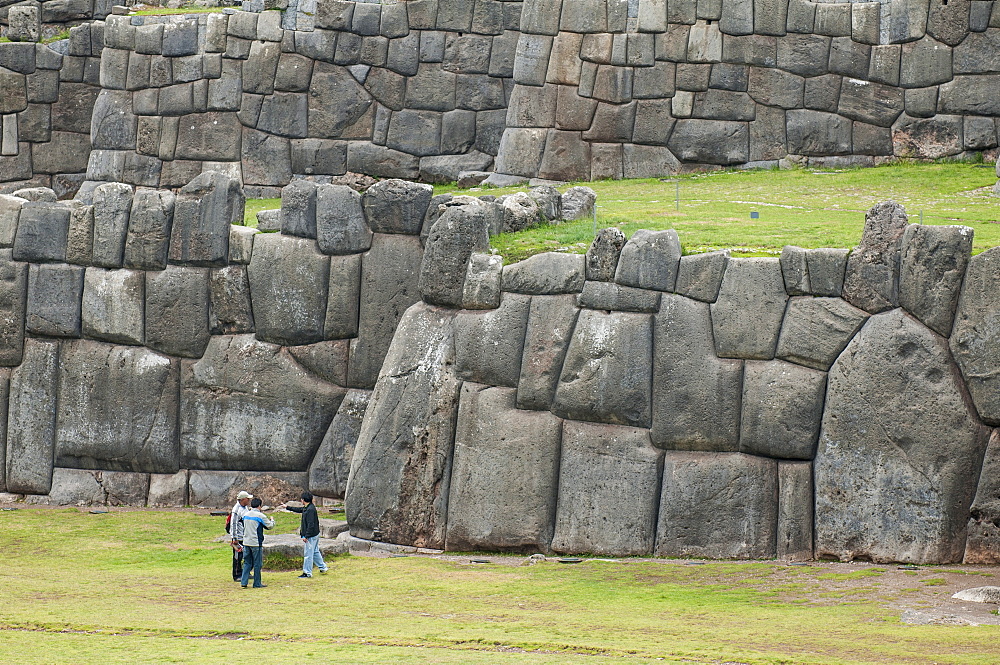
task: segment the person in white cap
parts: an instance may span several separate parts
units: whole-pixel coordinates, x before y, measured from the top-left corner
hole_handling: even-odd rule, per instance
[[[232,573],[234,581],[241,581],[243,569],[243,547],[244,527],[243,518],[249,510],[249,505],[254,496],[245,491],[240,491],[237,496],[237,500],[230,512],[227,531],[230,536],[233,554]]]

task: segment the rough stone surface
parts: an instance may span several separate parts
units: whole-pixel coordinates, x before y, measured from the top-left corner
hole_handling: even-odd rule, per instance
[[[713,302],[717,299],[724,275],[730,259],[729,249],[712,252],[682,256],[680,260],[675,289],[678,294],[706,302]]]
[[[30,333],[44,336],[63,337],[75,337],[80,335],[81,324],[80,317],[80,305],[83,287],[84,268],[63,264],[32,264],[29,268],[26,329]]]
[[[607,313],[584,309],[580,314],[566,355],[552,407],[553,413],[567,418],[649,428],[651,415],[652,317],[642,314],[614,312]]]
[[[902,246],[902,238],[907,226],[907,216],[902,206],[891,201],[887,201],[873,207],[866,213],[864,230],[861,241],[848,258],[843,291],[843,298],[853,305],[872,313],[880,312],[898,305],[899,262]]]
[[[281,230],[283,234],[308,238],[317,238],[317,187],[315,183],[306,180],[296,179],[284,187],[281,192]]]
[[[968,533],[963,562],[969,564],[995,564],[1000,561],[1000,526],[996,523],[1000,516],[1000,430],[995,429],[990,437],[983,463],[976,494],[970,509],[970,515],[968,523]]]
[[[210,333],[214,335],[224,335],[254,332],[254,322],[250,297],[250,287],[246,267],[241,265],[234,265],[211,270],[209,281],[209,307],[208,316]]]
[[[206,266],[223,266],[228,259],[229,224],[241,223],[244,215],[245,198],[239,181],[217,172],[208,171],[198,176],[180,190],[176,197],[168,258],[170,262]]]
[[[482,253],[474,253],[470,256],[463,288],[461,307],[467,309],[491,309],[499,306],[501,295],[501,283],[503,263],[501,256]]]
[[[657,515],[657,496],[660,486],[660,460],[663,453],[650,446],[648,430],[620,426],[564,421],[559,470],[559,495],[552,546],[555,552],[601,554],[617,556],[642,556],[651,554],[654,544]]]
[[[12,260],[12,250],[3,248],[0,252],[0,366],[16,366],[21,364],[23,356],[27,302],[27,288],[29,273],[28,265]]]
[[[182,469],[232,469],[236,467],[250,471],[294,471],[307,468],[346,391],[314,378],[280,347],[257,340],[251,335],[213,337],[200,361],[183,361],[181,372],[180,429]]]
[[[778,341],[776,357],[808,367],[825,371],[829,368],[868,318],[867,313],[852,306],[839,298],[811,297],[792,297],[789,302]]]
[[[346,394],[323,439],[309,467],[309,490],[319,496],[342,497],[346,494],[347,483],[355,446],[361,429],[362,423],[371,395],[370,391],[352,390]]]
[[[168,191],[145,189],[138,189],[132,197],[132,205],[128,220],[128,233],[125,241],[124,258],[125,267],[148,270],[161,270],[166,267],[168,247],[173,219],[174,203],[174,195]]]
[[[1000,277],[1000,249],[992,248],[972,258],[969,263],[958,304],[954,327],[950,341],[951,351],[961,370],[974,403],[983,420],[994,425],[1000,424],[1000,295],[996,287]]]
[[[585,278],[585,256],[552,252],[547,252],[532,256],[518,263],[504,266],[502,277],[502,287],[504,291],[533,295],[548,294],[578,293],[583,289]]]
[[[371,246],[372,233],[365,219],[360,194],[348,186],[331,184],[318,186],[316,204],[317,210],[316,235],[320,251],[327,254],[337,255],[367,251]]]
[[[814,455],[821,421],[826,384],[826,373],[777,360],[773,361],[749,361],[745,363],[740,434],[740,452],[775,458],[811,460]]]
[[[179,362],[149,350],[84,340],[63,343],[60,355],[59,382],[60,408],[58,413],[55,441],[55,462],[58,466],[107,470],[165,473],[176,473],[179,468],[177,420],[179,397]]]
[[[472,551],[484,548],[525,552],[547,552],[552,538],[557,498],[561,428],[561,420],[546,412],[521,411],[515,408],[515,390],[466,383],[462,386],[448,504],[447,549]]]
[[[125,269],[113,270],[91,267],[85,272],[81,314],[82,334],[86,337],[121,344],[141,345],[144,341],[144,312],[145,272]]]
[[[209,341],[209,269],[183,266],[168,266],[165,270],[147,272],[145,284],[145,344],[151,348],[173,356],[200,359]]]
[[[827,248],[807,250],[806,259],[811,294],[818,296],[825,296],[840,297],[842,292],[847,261],[850,250]]]
[[[637,230],[622,249],[615,276],[615,282],[628,286],[663,291],[674,291],[681,253],[680,241],[675,230],[657,231]]]
[[[432,227],[426,241],[418,285],[423,298],[427,303],[456,307],[461,306],[465,281],[470,257],[475,252],[489,251],[489,232],[493,214],[487,206],[481,204],[458,207],[448,207]]]
[[[362,199],[362,203],[369,227],[376,233],[419,234],[433,191],[433,186],[400,180],[390,179],[375,184],[366,191]]]
[[[708,304],[679,296],[664,294],[661,299],[660,313],[655,317],[653,376],[653,413],[651,434],[654,445],[667,449],[713,451],[738,451],[743,361],[716,358]]]
[[[900,310],[871,317],[830,370],[827,400],[815,465],[816,499],[816,554],[849,559],[865,557],[877,562],[900,561],[916,563],[960,561],[965,547],[967,508],[974,496],[987,435],[967,400],[945,342]],[[934,409],[918,408],[928,402],[937,405]]]
[[[663,478],[657,534],[654,554],[658,556],[748,559],[753,558],[773,558],[775,554],[778,494],[777,461],[736,453],[667,452],[664,459]]]
[[[493,310],[460,312],[455,319],[455,339],[456,373],[462,379],[495,386],[517,387],[531,298],[522,294],[503,294],[499,307]]]
[[[931,329],[946,337],[950,335],[962,283],[972,249],[973,229],[965,226],[939,226],[909,225],[903,235],[899,285],[899,304]]]
[[[569,221],[592,216],[597,197],[595,192],[591,188],[583,186],[574,186],[562,194],[562,207],[563,219]]]
[[[371,398],[355,450],[345,504],[352,535],[356,537],[426,547],[442,548],[445,543],[447,505],[452,467],[452,454],[461,381],[454,375],[453,326],[454,312],[419,303],[408,310],[402,319]]]
[[[517,407],[524,409],[548,410],[553,401],[566,354],[576,323],[578,312],[573,295],[556,295],[552,296],[536,296],[532,298],[525,337],[517,394]]]
[[[814,499],[812,465],[808,462],[799,462],[779,461],[778,466],[778,508],[776,534],[776,557],[788,560],[813,560],[813,527]]]
[[[613,281],[622,250],[626,243],[625,235],[616,227],[600,229],[590,246],[586,254],[586,280],[608,282]]]
[[[9,492],[28,494],[48,494],[51,488],[56,423],[57,383],[59,344],[51,341],[29,340],[25,342],[24,361],[11,372],[7,424],[6,459],[6,487]]]
[[[717,301],[711,307],[712,322],[717,352],[720,357],[768,360],[773,359],[787,300],[784,283],[778,259],[763,258],[759,259],[730,259],[722,283]]]

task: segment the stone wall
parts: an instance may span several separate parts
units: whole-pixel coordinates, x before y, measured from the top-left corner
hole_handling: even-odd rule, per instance
[[[740,558],[831,558],[928,563],[1000,561],[997,518],[998,372],[1000,365],[1000,249],[970,258],[972,230],[966,227],[909,225],[901,206],[888,202],[869,211],[861,244],[853,250],[785,248],[780,258],[731,258],[727,252],[683,256],[676,233],[639,231],[627,242],[615,228],[602,231],[586,256],[544,253],[517,264],[485,269],[487,258],[469,248],[457,253],[455,238],[483,225],[480,204],[451,210],[431,228],[421,269],[422,297],[401,320],[361,427],[345,502],[354,536],[443,549]]]

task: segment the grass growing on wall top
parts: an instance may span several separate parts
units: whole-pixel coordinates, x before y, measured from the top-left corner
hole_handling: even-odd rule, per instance
[[[329,560],[330,574],[300,581],[296,571],[264,571],[265,590],[242,589],[230,579],[228,546],[211,540],[222,531],[223,519],[190,512],[117,512],[95,515],[73,510],[23,510],[0,513],[0,548],[5,563],[0,570],[0,652],[7,662],[234,662],[251,653],[262,662],[437,663],[545,663],[678,662],[811,663],[996,662],[996,626],[903,626],[891,604],[919,592],[919,603],[942,591],[932,585],[902,594],[880,586],[882,576],[866,577],[861,588],[855,579],[827,580],[828,563],[794,568],[775,562],[718,562],[689,567],[680,561],[592,560],[569,566],[550,561],[531,566],[472,565],[465,559],[335,557]],[[298,515],[278,514],[278,531],[291,531],[299,521]],[[933,580],[949,574],[943,568],[923,567],[918,575]],[[970,587],[991,582],[963,579]]]
[[[925,224],[962,224],[975,228],[974,254],[1000,244],[1000,200],[990,191],[997,178],[992,165],[955,163],[897,164],[881,167],[832,170],[793,169],[789,170],[717,171],[660,179],[584,182],[598,193],[597,229],[617,225],[628,237],[637,229],[676,229],[686,253],[697,253],[719,249],[732,249],[735,256],[777,256],[784,245],[851,248],[860,241],[865,212],[875,204],[891,198],[905,206],[912,223],[918,222],[922,211]],[[587,219],[497,236],[491,242],[509,264],[543,251],[585,252],[594,236],[594,220]],[[438,185],[434,193],[501,194],[524,191],[526,187],[459,189],[454,185]],[[247,222],[256,226],[256,211],[280,207],[280,199],[247,201]],[[750,212],[758,212],[759,219],[751,219]],[[679,193],[679,208],[674,196]]]

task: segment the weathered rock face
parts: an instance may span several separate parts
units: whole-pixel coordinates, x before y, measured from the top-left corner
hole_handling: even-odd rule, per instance
[[[28,494],[46,494],[50,491],[56,421],[57,379],[59,344],[51,341],[29,340],[25,343],[24,360],[11,374],[7,421],[6,472],[7,491]]]
[[[744,369],[743,395],[740,434],[740,452],[782,459],[812,460],[819,434],[826,384],[826,373],[780,361],[746,361]]]
[[[520,294],[504,294],[498,308],[494,310],[461,312],[455,318],[455,331],[456,372],[462,379],[499,386],[517,387],[526,329],[528,321],[531,298]]]
[[[309,491],[325,496],[343,497],[345,494],[355,445],[359,436],[363,420],[371,395],[370,391],[352,390],[346,394],[317,451],[310,465],[309,472]]]
[[[458,207],[449,207],[434,224],[427,238],[419,279],[419,287],[425,302],[447,306],[461,306],[468,265],[471,255],[475,252],[485,252],[489,250],[489,230],[492,214],[484,204]]]
[[[256,471],[292,471],[307,468],[346,391],[317,379],[305,371],[281,347],[256,340],[251,335],[213,337],[201,360],[182,364],[180,418],[182,467],[193,469],[231,469],[235,467]]]
[[[719,357],[767,360],[774,357],[787,299],[782,275],[778,259],[731,259],[728,263],[717,301],[710,308],[716,349]]]
[[[656,528],[657,493],[660,485],[660,469],[663,453],[650,446],[648,430],[619,426],[568,421],[563,422],[561,461],[559,467],[559,493],[552,547],[555,552],[643,556],[652,553]]]
[[[663,291],[674,291],[681,253],[680,243],[676,232],[672,230],[656,232],[639,230],[631,237],[622,250],[614,281],[624,285]]]
[[[851,304],[872,313],[884,311],[898,305],[899,279],[899,265],[903,234],[907,227],[907,217],[902,205],[890,201],[874,206],[866,215],[862,243],[849,255],[842,296]]]
[[[950,342],[950,348],[962,372],[976,408],[984,421],[995,425],[1000,423],[1000,294],[996,287],[1000,280],[1000,248],[993,248],[974,257],[970,261],[958,304],[954,327]]]
[[[1000,518],[1000,430],[993,430],[988,444],[976,493],[970,511],[970,516],[967,528],[968,532],[963,561],[968,564],[994,564],[1000,561],[1000,527],[997,523]]]
[[[827,370],[867,318],[867,314],[838,298],[826,298],[794,297],[789,301],[778,341],[776,357],[820,370]]]
[[[557,497],[561,420],[545,412],[516,410],[514,390],[465,383],[462,389],[455,444],[448,505],[447,548],[455,550],[479,550],[485,548],[518,551],[547,551],[552,537]]]
[[[608,282],[613,281],[621,253],[626,241],[624,234],[617,228],[612,227],[599,230],[586,255],[586,280]]]
[[[59,409],[56,423],[55,462],[57,466],[122,471],[174,473],[180,468],[177,430],[180,362],[143,348],[122,346],[84,340],[75,340],[62,344],[59,373]]]
[[[968,404],[946,342],[897,309],[870,319],[831,368],[821,434],[815,462],[816,502],[816,553],[846,558],[868,557],[875,561],[944,562],[960,561],[965,547],[965,529],[986,441],[986,431],[978,422],[973,407]]]
[[[398,332],[389,349],[362,426],[352,463],[345,504],[352,536],[441,548],[445,541],[447,506],[452,462],[451,455],[461,382],[454,373],[454,312],[416,303],[399,322]]]
[[[950,335],[961,286],[972,249],[973,229],[962,226],[937,226],[909,225],[903,235],[899,292],[900,305],[934,331],[946,337]]]

